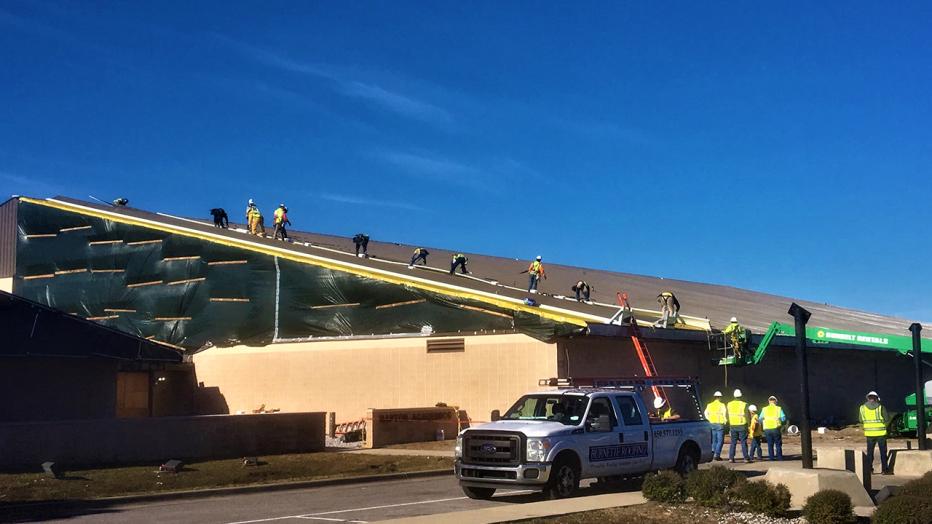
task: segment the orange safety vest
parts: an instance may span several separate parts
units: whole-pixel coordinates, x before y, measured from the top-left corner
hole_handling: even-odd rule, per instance
[[[541,262],[536,260],[529,265],[528,271],[529,273],[535,275],[545,273]]]

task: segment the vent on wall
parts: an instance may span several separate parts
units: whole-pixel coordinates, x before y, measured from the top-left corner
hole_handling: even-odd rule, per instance
[[[453,339],[447,339],[427,340],[426,345],[428,353],[441,352],[465,352],[465,339],[461,338],[455,338]]]

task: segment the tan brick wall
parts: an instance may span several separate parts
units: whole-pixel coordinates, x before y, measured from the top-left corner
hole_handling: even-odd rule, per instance
[[[335,411],[339,422],[363,418],[369,408],[399,408],[432,406],[439,402],[464,409],[473,421],[487,421],[492,409],[504,410],[523,393],[536,388],[539,378],[556,376],[556,347],[519,334],[465,337],[465,352],[426,353],[426,338],[334,341],[277,344],[256,348],[245,347],[213,348],[194,356],[197,379],[207,388],[217,388],[231,413],[253,410],[263,404],[287,412],[314,411]]]
[[[0,290],[9,293],[13,293],[13,278],[0,278]]]

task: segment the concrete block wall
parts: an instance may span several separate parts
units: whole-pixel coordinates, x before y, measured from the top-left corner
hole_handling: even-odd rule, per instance
[[[521,395],[536,388],[539,379],[556,375],[556,345],[544,343],[521,334],[465,336],[465,351],[428,353],[424,337],[396,339],[286,343],[260,347],[213,348],[194,355],[195,372],[204,389],[213,388],[232,414],[241,411],[250,412],[262,405],[287,412],[304,411],[336,411],[337,423],[362,419],[370,408],[406,408],[414,406],[433,406],[440,402],[465,410],[472,421],[488,421],[492,410],[505,410]]]
[[[170,459],[188,460],[320,451],[324,449],[324,413],[289,413],[291,414],[235,415],[61,421],[0,424],[0,468],[36,467],[44,461],[60,462],[66,466],[161,462]]]

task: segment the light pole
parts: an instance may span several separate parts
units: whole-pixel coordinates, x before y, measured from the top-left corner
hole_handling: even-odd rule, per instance
[[[794,302],[787,312],[795,318],[796,350],[800,380],[801,408],[801,417],[798,424],[800,430],[802,451],[802,461],[804,469],[813,469],[813,464],[811,434],[810,427],[808,377],[806,333],[806,326],[811,314],[805,309]]]

